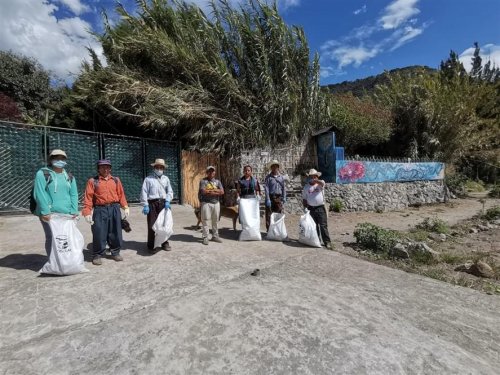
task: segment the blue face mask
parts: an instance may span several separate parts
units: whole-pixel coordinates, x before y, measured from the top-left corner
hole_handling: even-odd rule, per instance
[[[56,167],[57,168],[64,168],[67,164],[67,162],[63,160],[56,160],[52,162],[52,166]]]

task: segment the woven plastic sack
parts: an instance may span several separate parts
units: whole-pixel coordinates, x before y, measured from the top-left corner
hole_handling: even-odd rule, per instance
[[[155,233],[154,248],[161,247],[164,242],[168,240],[173,233],[173,219],[171,209],[163,209],[159,214],[157,219],[154,224],[152,228]]]
[[[306,209],[304,214],[301,217],[299,221],[299,237],[298,241],[309,246],[316,247],[321,247],[321,243],[316,229],[316,224],[314,220],[311,216],[310,211]]]
[[[45,274],[66,275],[70,275],[88,271],[84,265],[84,258],[83,254],[84,240],[83,236],[76,226],[76,219],[72,215],[52,214],[49,223],[52,233],[52,245],[49,259],[39,272]]]
[[[270,224],[266,238],[268,240],[282,241],[288,238],[285,223],[285,214],[279,213],[271,213]]]
[[[261,241],[260,224],[260,217],[259,200],[256,198],[241,198],[239,204],[239,216],[242,227],[242,230],[239,237],[239,241]]]

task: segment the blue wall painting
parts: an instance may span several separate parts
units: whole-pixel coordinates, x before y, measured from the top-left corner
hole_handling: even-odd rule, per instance
[[[318,168],[322,173],[322,179],[326,182],[332,183],[336,181],[335,170],[335,134],[332,132],[328,132],[318,135],[316,139],[317,144]]]
[[[445,163],[433,162],[399,163],[387,162],[377,162],[336,160],[336,183],[342,184],[355,183],[369,183],[376,182],[399,181],[436,180],[444,179]]]

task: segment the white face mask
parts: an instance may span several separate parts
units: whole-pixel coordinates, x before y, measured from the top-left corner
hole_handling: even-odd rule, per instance
[[[164,172],[163,170],[159,169],[154,169],[154,173],[158,176],[162,176]]]

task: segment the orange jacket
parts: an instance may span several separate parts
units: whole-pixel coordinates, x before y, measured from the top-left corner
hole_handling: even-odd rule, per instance
[[[99,179],[97,188],[94,192],[94,178],[90,178],[87,182],[85,190],[84,197],[82,216],[90,215],[94,206],[105,205],[113,203],[119,203],[122,208],[128,207],[125,195],[121,181],[115,177],[110,176],[106,179],[99,175]],[[117,179],[117,183],[115,182],[115,178]]]

